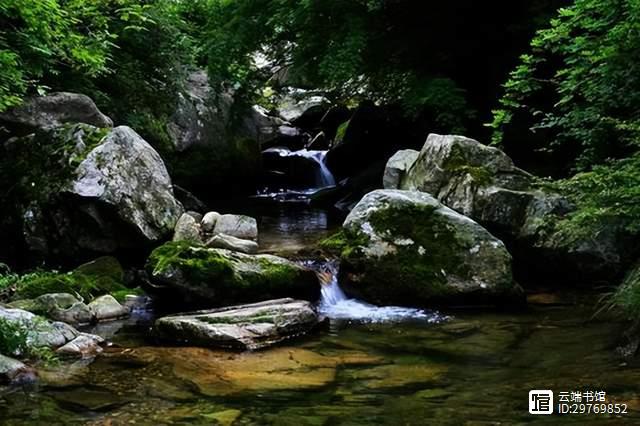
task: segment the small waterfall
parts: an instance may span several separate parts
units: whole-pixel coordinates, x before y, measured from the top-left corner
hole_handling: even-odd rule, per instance
[[[325,159],[328,151],[324,150],[310,150],[304,149],[295,151],[291,151],[285,148],[272,148],[265,151],[266,152],[277,152],[282,157],[302,157],[310,160],[316,163],[318,167],[316,173],[316,188],[322,188],[336,185],[335,179],[325,163]]]
[[[419,320],[431,323],[438,323],[447,320],[448,318],[434,311],[428,311],[417,309],[393,306],[378,307],[358,300],[348,298],[340,287],[337,278],[337,266],[332,263],[326,263],[319,274],[322,282],[321,297],[319,308],[320,313],[331,319],[354,320],[375,323],[409,320]]]

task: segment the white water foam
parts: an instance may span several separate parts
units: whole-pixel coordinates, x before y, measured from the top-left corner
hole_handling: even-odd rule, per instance
[[[430,323],[438,323],[446,320],[447,317],[435,312],[418,309],[394,306],[387,306],[381,307],[373,305],[354,299],[348,298],[340,287],[337,278],[337,274],[333,273],[332,278],[330,282],[322,285],[321,294],[321,299],[318,309],[321,314],[332,319],[351,320],[374,323],[406,321],[407,320],[418,320]]]
[[[336,184],[335,179],[325,163],[325,159],[328,151],[324,150],[310,150],[304,149],[295,151],[291,151],[285,148],[272,148],[265,151],[266,152],[277,152],[280,157],[303,157],[314,161],[318,166],[316,173],[316,189],[332,186]]]

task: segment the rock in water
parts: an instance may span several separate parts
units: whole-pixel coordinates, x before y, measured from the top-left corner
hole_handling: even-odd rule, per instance
[[[258,237],[258,231],[256,219],[248,216],[240,215],[226,214],[219,217],[215,223],[213,234],[226,234],[237,238],[257,241]]]
[[[474,221],[444,206],[428,194],[418,192],[394,190],[379,190],[368,194],[360,201],[345,220],[342,233],[341,277],[346,289],[355,295],[377,304],[393,304],[425,307],[436,303],[459,304],[497,304],[523,300],[522,290],[512,280],[511,257],[503,243]]]
[[[56,352],[61,355],[73,357],[90,358],[95,356],[103,351],[103,350],[100,344],[104,343],[104,339],[99,336],[85,333],[81,333],[79,336],[57,349]]]
[[[165,339],[190,345],[198,345],[229,348],[244,350],[253,350],[265,348],[281,341],[306,333],[318,324],[318,315],[310,302],[293,300],[287,298],[246,305],[235,306],[212,310],[164,317],[157,320],[155,324],[156,332]]]
[[[22,362],[4,355],[0,354],[0,384],[15,384],[30,383],[35,381],[37,377],[36,371]]]
[[[67,123],[83,123],[98,127],[113,127],[113,121],[101,112],[90,98],[82,94],[63,92],[57,92],[45,96],[28,98],[22,105],[0,114],[0,124],[10,130],[13,135],[23,135],[39,130],[50,130]]]
[[[383,185],[384,189],[399,189],[402,180],[411,167],[416,161],[420,153],[419,151],[407,149],[408,150],[400,150],[389,159],[386,165],[383,177]]]
[[[112,295],[104,295],[97,298],[87,305],[94,315],[97,321],[101,321],[114,320],[128,316],[129,310],[121,305]]]
[[[320,292],[318,280],[314,272],[285,259],[269,255],[249,255],[222,249],[205,248],[182,242],[170,242],[154,250],[151,254],[147,263],[147,271],[152,280],[158,285],[167,287],[166,291],[181,293],[187,302],[220,306],[228,304],[254,302],[267,299],[290,297],[314,301],[318,299]]]
[[[255,242],[250,240],[246,240],[223,234],[217,234],[206,243],[206,247],[215,248],[220,248],[247,254],[256,254],[258,251],[258,244]]]

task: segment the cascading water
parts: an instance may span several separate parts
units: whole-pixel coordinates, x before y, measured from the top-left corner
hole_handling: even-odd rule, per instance
[[[438,323],[447,320],[447,317],[433,311],[393,306],[389,306],[381,307],[373,305],[354,299],[348,298],[340,287],[337,278],[337,267],[332,263],[328,263],[323,269],[321,273],[323,280],[321,291],[321,300],[318,308],[321,314],[331,319],[348,320],[352,320],[375,323],[400,321],[409,320],[418,320],[430,323]]]
[[[316,176],[316,182],[317,188],[321,188],[335,185],[336,183],[332,174],[324,162],[328,151],[314,150],[308,150],[304,149],[302,150],[290,152],[289,156],[298,156],[313,160],[318,164],[318,168]]]
[[[281,157],[300,157],[309,160],[317,165],[314,188],[309,188],[315,190],[336,185],[334,177],[326,165],[325,160],[328,151],[324,150],[311,150],[303,149],[295,151],[291,151],[286,148],[271,148],[263,152],[265,153],[276,153]]]

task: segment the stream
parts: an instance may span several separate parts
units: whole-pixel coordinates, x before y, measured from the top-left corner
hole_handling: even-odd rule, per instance
[[[455,311],[451,312],[375,306],[347,297],[339,287],[333,261],[313,260],[315,266],[331,272],[332,279],[323,287],[318,309],[328,318],[326,326],[309,335],[265,351],[236,353],[200,348],[159,346],[150,333],[155,313],[143,310],[127,320],[101,324],[84,330],[106,336],[110,343],[93,363],[80,361],[42,370],[40,384],[30,387],[4,388],[0,394],[0,423],[8,425],[88,424],[93,425],[129,424],[264,425],[434,425],[527,424],[621,424],[621,417],[602,415],[529,416],[528,411],[528,390],[549,389],[556,391],[607,391],[607,401],[628,404],[625,420],[640,423],[640,366],[636,362],[625,363],[614,353],[624,325],[592,318],[598,296],[570,291],[555,293],[539,292],[531,295],[528,309],[518,312]],[[258,217],[262,251],[276,252],[308,246],[339,227],[342,217],[334,212],[310,207],[304,203],[256,204],[255,200],[235,204],[232,209]]]

